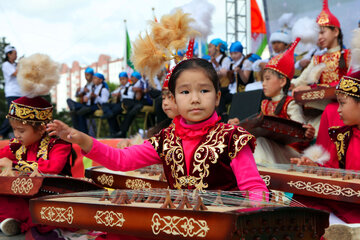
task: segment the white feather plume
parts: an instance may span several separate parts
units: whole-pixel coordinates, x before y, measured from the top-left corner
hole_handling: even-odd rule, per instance
[[[313,161],[318,163],[322,165],[328,161],[330,160],[330,156],[329,152],[324,149],[321,145],[314,145],[304,150],[304,152],[303,156],[310,158]]]
[[[300,36],[301,40],[296,49],[296,53],[302,53],[310,50],[316,47],[318,36],[320,29],[318,25],[315,20],[307,17],[305,17],[298,19],[294,24],[292,30],[292,38],[293,40]]]
[[[60,65],[56,62],[52,60],[49,56],[44,54],[37,53],[25,58],[24,58],[19,61],[17,78],[22,91],[25,96],[30,97],[34,97],[49,94],[52,87],[58,84],[60,77]]]
[[[293,21],[294,21],[293,17],[293,13],[283,13],[278,20],[279,25],[281,30],[285,31],[289,31],[293,26]]]
[[[318,83],[318,82],[320,78],[321,74],[326,67],[326,65],[325,63],[321,63],[316,65],[310,70],[312,71],[309,71],[309,75],[307,79],[307,84],[309,85],[313,84]]]
[[[213,4],[210,3],[206,0],[192,0],[192,1],[180,7],[185,13],[189,13],[191,18],[192,18],[196,21],[191,22],[190,25],[193,29],[201,33],[201,38],[206,39],[211,33],[212,35],[212,21],[211,23],[213,13],[215,8]]]
[[[360,71],[360,28],[353,30],[353,35],[351,41],[351,58],[350,65],[352,69],[353,73],[354,72]]]

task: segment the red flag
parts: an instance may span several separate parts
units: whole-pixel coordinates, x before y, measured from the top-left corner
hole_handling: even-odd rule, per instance
[[[251,32],[254,33],[259,33],[266,34],[266,28],[265,23],[259,8],[257,3],[256,0],[251,0]]]

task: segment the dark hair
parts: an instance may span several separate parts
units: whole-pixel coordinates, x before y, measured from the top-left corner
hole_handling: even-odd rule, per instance
[[[347,68],[344,56],[343,47],[343,34],[341,29],[339,28],[338,27],[339,33],[339,34],[337,38],[338,44],[340,45],[340,49],[341,55],[339,59],[339,68],[341,69],[345,69]],[[326,26],[333,31],[335,30],[335,27],[333,26]]]
[[[287,97],[287,94],[289,90],[290,86],[290,79],[285,76],[282,74],[274,70],[266,68],[264,71],[269,71],[273,74],[277,76],[279,78],[284,78],[286,79],[286,83],[284,87],[282,88],[285,95],[282,98],[277,105],[275,110],[274,113],[275,115],[279,115],[280,114]]]
[[[9,59],[8,54],[11,54],[14,50],[7,52],[5,56],[4,62],[8,61],[9,63]]]
[[[176,65],[176,66],[173,70],[173,71],[169,80],[169,89],[171,93],[175,96],[175,92],[176,82],[177,79],[183,71],[191,69],[199,69],[203,71],[211,81],[213,84],[216,92],[218,92],[220,88],[218,75],[217,74],[212,64],[206,60],[205,59],[197,58],[191,58],[193,59],[185,60],[183,61]]]

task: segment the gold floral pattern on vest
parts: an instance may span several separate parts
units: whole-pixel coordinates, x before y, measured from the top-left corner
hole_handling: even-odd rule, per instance
[[[339,167],[345,169],[346,162],[345,164],[346,157],[346,154],[352,134],[352,127],[350,126],[346,126],[340,127],[336,126],[334,127],[330,127],[329,130],[329,135],[331,139],[334,143],[336,147],[338,160],[339,160]]]
[[[219,159],[226,163],[219,171],[225,172],[231,174],[232,172],[230,165],[231,161],[243,147],[251,141],[252,151],[254,146],[254,137],[242,128],[227,124],[218,123],[204,136],[197,147],[195,148],[193,157],[189,168],[190,172],[187,175],[185,164],[185,157],[182,145],[182,140],[175,135],[175,126],[172,125],[148,140],[158,153],[163,162],[165,174],[168,180],[169,186],[176,189],[185,188],[194,188],[200,191],[206,190],[209,186],[211,168],[218,164]],[[236,188],[236,180],[233,176],[234,184]]]
[[[15,139],[10,140],[10,150],[12,151],[16,158],[18,162],[15,166],[15,168],[22,172],[26,173],[31,171],[38,167],[38,164],[35,162],[27,162],[26,153],[27,155],[27,150],[26,146],[21,144],[18,140],[19,139],[13,138]],[[50,140],[51,138],[48,136],[46,136],[41,139],[38,149],[37,154],[37,159],[41,158],[45,160],[48,160],[48,155]]]
[[[339,60],[341,56],[341,54],[340,50],[338,51],[322,54],[324,55],[315,55],[314,58],[314,64],[316,65],[321,63],[325,63],[326,67],[321,74],[319,84],[325,84],[327,85],[339,81],[344,74],[345,76],[348,66],[349,59],[348,61],[348,59],[349,51],[345,49],[344,52],[344,57],[346,64],[346,68],[342,69],[340,69],[339,64]]]

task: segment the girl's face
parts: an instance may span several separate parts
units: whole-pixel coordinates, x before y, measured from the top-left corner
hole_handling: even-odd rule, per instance
[[[357,125],[359,129],[360,127],[360,103],[357,102],[351,97],[341,93],[337,95],[337,99],[339,103],[338,112],[345,125]]]
[[[231,52],[230,55],[231,57],[235,62],[241,59],[242,55],[242,53],[240,52]]]
[[[276,96],[280,94],[281,90],[286,84],[286,78],[280,78],[275,74],[271,71],[267,70],[268,71],[264,71],[263,79],[263,83],[262,81],[264,95],[271,98]]]
[[[132,76],[131,79],[132,83],[135,84],[138,80],[136,77]]]
[[[8,58],[10,62],[15,62],[15,61],[17,58],[17,52],[18,51],[14,50],[12,51],[10,52],[12,53],[8,53]]]
[[[321,27],[320,29],[318,41],[319,47],[322,49],[326,48],[330,49],[337,46],[338,44],[338,43],[337,39],[339,34],[339,30],[340,29],[336,28],[333,30],[328,27]]]
[[[190,69],[182,72],[179,76],[176,81],[175,94],[175,100],[178,110],[179,114],[186,120],[187,124],[194,124],[203,121],[207,119],[214,113],[215,109],[219,104],[221,92],[220,91],[216,92],[213,83],[203,71],[199,69]]]
[[[120,77],[120,84],[124,86],[127,84],[128,80],[128,78],[126,77]]]
[[[93,75],[89,73],[85,73],[85,80],[86,78],[87,82],[91,82],[92,80]]]
[[[170,119],[174,119],[177,115],[179,115],[177,108],[177,106],[174,99],[173,95],[168,91],[166,92],[168,93],[163,93],[162,96],[162,108],[165,113]]]
[[[43,135],[45,132],[45,126],[41,126],[36,130],[35,131],[34,127],[28,124],[23,124],[19,121],[15,120],[10,120],[10,123],[13,129],[15,137],[19,140],[22,145],[28,146],[40,140]]]

